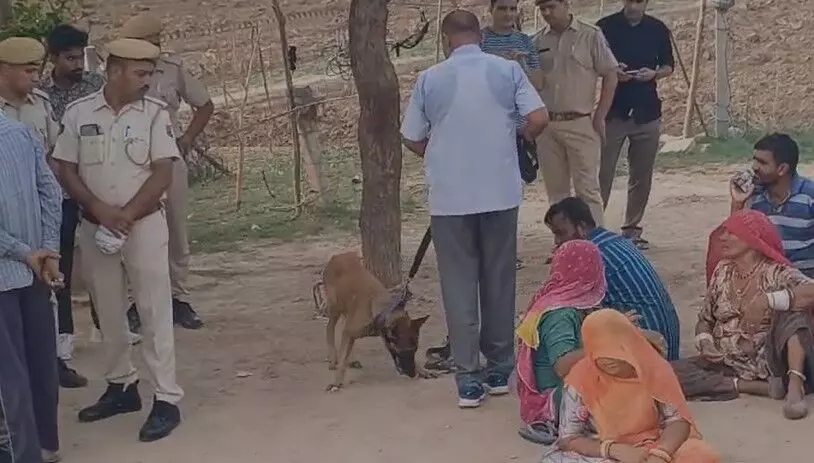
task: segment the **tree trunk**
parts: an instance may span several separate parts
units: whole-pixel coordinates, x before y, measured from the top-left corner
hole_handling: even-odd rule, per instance
[[[4,28],[9,22],[11,18],[12,12],[12,0],[0,0],[0,28]]]
[[[359,98],[360,112],[358,123],[358,137],[363,177],[362,200],[359,223],[362,239],[362,251],[367,267],[387,288],[401,283],[401,231],[400,186],[402,162],[401,137],[399,131],[400,99],[398,79],[386,45],[388,10],[388,0],[351,0],[349,22],[349,48],[353,75]]]

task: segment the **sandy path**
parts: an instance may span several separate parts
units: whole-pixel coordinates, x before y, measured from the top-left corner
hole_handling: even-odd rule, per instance
[[[171,463],[175,462],[308,463],[327,461],[358,463],[402,463],[456,461],[488,463],[538,460],[543,450],[516,437],[517,407],[514,397],[491,400],[479,411],[457,410],[451,377],[422,382],[396,377],[391,362],[376,339],[360,342],[356,352],[366,368],[349,373],[353,382],[345,391],[332,395],[322,392],[330,377],[324,362],[323,323],[311,319],[310,287],[318,270],[332,252],[355,245],[351,238],[341,237],[334,240],[277,246],[259,244],[238,254],[195,256],[194,293],[209,327],[199,332],[177,331],[179,374],[188,396],[183,403],[185,422],[170,439],[149,445],[137,443],[136,434],[146,412],[91,425],[78,425],[75,420],[76,411],[96,398],[104,384],[97,380],[87,389],[63,394],[63,436],[65,461],[88,463]],[[685,352],[692,352],[690,332],[700,302],[706,235],[727,212],[726,189],[719,176],[659,175],[647,221],[648,237],[655,247],[648,253],[669,285],[682,317]],[[812,428],[811,420],[791,424],[781,418],[779,402],[750,398],[722,404],[693,404],[702,431],[732,463],[805,461],[806,438]],[[522,211],[521,252],[528,266],[519,273],[519,305],[525,305],[546,271],[541,264],[550,251],[551,238],[540,222],[546,207],[540,185],[529,189]],[[434,256],[429,256],[413,289],[420,297],[412,306],[414,311],[433,313],[423,337],[423,345],[438,341],[443,333]],[[84,343],[77,353],[79,369],[97,379],[100,372],[100,347]],[[424,224],[415,224],[405,234],[405,252],[410,260]],[[609,223],[618,227],[623,199],[618,190],[610,208]],[[89,325],[83,310],[78,325],[82,329]]]

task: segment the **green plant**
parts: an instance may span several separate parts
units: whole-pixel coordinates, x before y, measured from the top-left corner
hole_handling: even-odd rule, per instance
[[[0,40],[17,36],[34,38],[42,41],[55,26],[71,21],[74,10],[78,5],[76,0],[14,0],[11,18],[7,25],[0,30]]]

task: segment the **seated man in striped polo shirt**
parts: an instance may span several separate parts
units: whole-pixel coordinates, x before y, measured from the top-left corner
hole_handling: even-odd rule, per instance
[[[780,231],[786,256],[803,274],[814,279],[814,181],[798,174],[799,146],[788,134],[773,133],[763,137],[754,146],[755,151],[753,158],[754,183],[738,183],[733,179],[730,185],[732,200],[731,209],[733,213],[746,207],[759,211],[767,215]]]
[[[639,316],[639,322],[642,328],[660,333],[665,339],[667,346],[667,359],[673,360],[679,359],[680,337],[680,326],[677,314],[668,292],[653,266],[631,240],[597,226],[591,214],[590,208],[581,198],[569,197],[551,206],[545,216],[544,221],[554,234],[557,247],[565,241],[577,239],[587,239],[596,244],[600,251],[604,262],[607,285],[606,296],[601,306],[618,309],[623,312],[634,310]]]

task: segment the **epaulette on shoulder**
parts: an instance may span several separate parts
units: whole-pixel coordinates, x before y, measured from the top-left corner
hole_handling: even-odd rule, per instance
[[[90,94],[73,101],[73,102],[68,103],[65,108],[65,112],[66,112],[75,106],[79,105],[92,99],[96,96],[98,92],[95,92]]]
[[[159,106],[160,108],[165,109],[168,107],[167,103],[162,100],[161,99],[150,96],[144,96],[144,100],[155,104]]]
[[[580,18],[574,18],[575,23],[581,27],[583,27],[597,31],[601,30],[600,29],[596,24],[586,21]]]

